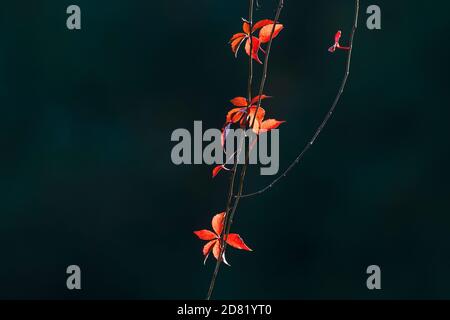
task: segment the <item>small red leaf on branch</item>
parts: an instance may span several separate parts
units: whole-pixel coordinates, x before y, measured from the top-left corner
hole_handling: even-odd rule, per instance
[[[261,29],[259,33],[259,39],[261,42],[262,43],[266,43],[270,41],[271,33],[272,35],[273,25],[274,27],[273,23],[267,25],[262,28]],[[272,37],[273,39],[278,36],[278,35],[283,28],[284,28],[282,24],[276,24],[275,29],[273,32],[273,36]]]
[[[199,230],[194,232],[197,236],[199,238],[203,240],[212,240],[216,238],[216,236],[214,232],[207,230]]]
[[[259,99],[261,96],[261,101],[268,98],[272,98],[271,97],[263,94],[260,96],[259,95],[253,98],[251,102],[252,105],[257,104],[259,100]]]
[[[247,34],[249,35],[251,33],[250,30],[250,23],[246,21],[244,21],[243,24],[243,31]]]
[[[244,33],[244,36],[238,37],[230,41],[231,47],[234,54],[235,52],[235,56],[237,56],[237,53],[241,45],[244,41],[246,38]]]
[[[248,105],[247,99],[243,97],[236,97],[230,101],[234,106],[239,107],[243,107]]]
[[[273,25],[273,20],[268,19],[264,19],[257,22],[253,25],[253,27],[252,31],[254,32],[263,27],[269,25]]]
[[[270,130],[278,128],[282,123],[287,122],[285,121],[281,121],[274,119],[267,119],[261,123],[261,127],[260,128],[259,133],[262,133],[270,131]]]
[[[240,235],[233,233],[231,233],[227,236],[225,241],[231,246],[237,249],[245,250],[247,251],[251,251],[253,250],[248,247],[240,236]]]
[[[221,212],[221,213],[215,215],[212,220],[212,226],[214,231],[219,238],[222,233],[224,224],[225,212]]]
[[[335,43],[327,50],[330,52],[335,52],[336,49],[346,50],[350,50],[350,47],[345,47],[340,45],[340,40],[342,33],[339,29],[335,35],[334,39]]]
[[[258,63],[262,64],[262,62],[259,58],[258,53],[260,49],[260,42],[258,38],[254,36],[252,36],[251,41],[249,37],[246,42],[245,49],[247,55],[250,55],[250,46],[252,46],[252,58],[258,62]]]
[[[219,172],[224,168],[223,165],[218,165],[215,167],[214,168],[212,172],[212,176],[213,178],[216,177]]]

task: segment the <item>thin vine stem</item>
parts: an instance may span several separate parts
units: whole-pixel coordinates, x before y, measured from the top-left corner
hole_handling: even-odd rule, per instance
[[[265,58],[262,76],[260,83],[258,104],[250,127],[252,129],[255,121],[258,109],[261,104],[261,96],[264,90],[265,85],[265,81],[267,77],[268,64],[269,60],[270,52],[276,25],[278,23],[280,15],[284,5],[284,0],[279,0],[279,2],[275,16],[274,21],[269,40]],[[225,239],[229,235],[233,221],[236,210],[240,199],[243,192],[244,183],[249,161],[249,148],[245,148],[245,161],[243,167],[241,171],[240,180],[238,186],[238,194],[234,197],[236,198],[230,214],[228,224],[223,237]],[[227,244],[225,241],[222,250],[224,254],[227,248]]]
[[[227,244],[225,240],[228,236],[230,232],[236,210],[243,191],[244,183],[249,160],[249,148],[245,148],[245,161],[242,168],[238,188],[238,192],[235,198],[230,212],[228,205],[225,217],[223,235],[221,238],[221,250],[219,258],[217,260],[216,264],[210,284],[206,300],[211,298],[223,258],[227,248]],[[264,61],[264,67],[259,90],[259,96],[256,112],[260,106],[261,102],[261,96],[264,89],[268,66],[270,52],[276,25],[278,21],[284,4],[284,0],[279,0],[279,4],[275,15],[274,24],[271,33]],[[248,100],[249,104],[247,107],[247,111],[250,105],[252,94],[253,64],[252,54],[253,46],[252,36],[250,33],[250,49],[249,66],[248,89]],[[253,0],[249,0],[249,18],[250,30],[253,30],[253,10],[254,2]],[[233,185],[237,169],[236,163],[233,173]],[[250,128],[253,128],[256,115],[256,113],[250,126]],[[244,135],[242,139],[246,139]]]
[[[322,121],[319,126],[314,133],[312,137],[305,146],[300,153],[295,159],[288,167],[285,171],[276,178],[269,184],[263,188],[255,192],[250,193],[242,195],[237,195],[234,197],[246,198],[259,195],[265,192],[270,189],[283,178],[299,163],[310,148],[315,142],[321,133],[331,117],[339,101],[346,86],[348,77],[350,73],[351,59],[352,55],[354,35],[355,35],[358,26],[359,8],[359,0],[355,0],[355,12],[354,21],[350,37],[348,54],[346,64],[345,72],[340,86],[337,94],[329,110]]]
[[[239,155],[236,153],[235,163],[234,163],[232,176],[230,181],[230,185],[225,216],[224,221],[224,230],[229,230],[231,226],[229,220],[231,207],[234,199],[233,209],[233,213],[240,199],[234,197],[234,184],[237,172],[238,166],[238,159]],[[215,268],[211,280],[207,295],[206,300],[210,300],[215,286],[215,284],[225,252],[226,248],[226,243],[225,241],[226,237],[222,236],[220,240],[220,245],[221,251],[216,263]],[[248,80],[247,82],[248,88],[247,98],[250,103],[252,97],[253,68],[253,61],[251,52],[253,48],[253,43],[252,34],[250,34],[250,46]],[[250,29],[250,33],[253,27],[253,22],[254,0],[249,0],[249,7],[248,20]],[[241,143],[245,143],[244,139]],[[247,163],[247,157],[246,160]]]

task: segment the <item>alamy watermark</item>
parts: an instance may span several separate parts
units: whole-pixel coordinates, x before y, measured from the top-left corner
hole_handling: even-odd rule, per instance
[[[278,129],[273,129],[268,132],[256,132],[251,129],[237,129],[225,128],[221,130],[213,128],[207,130],[203,132],[202,121],[194,121],[194,133],[192,137],[190,130],[181,128],[174,130],[171,136],[171,142],[179,142],[172,148],[171,155],[171,160],[175,165],[190,164],[224,165],[225,169],[235,163],[241,164],[245,164],[245,155],[248,147],[248,164],[261,164],[260,175],[274,175],[278,173],[279,167],[279,133]],[[204,142],[208,143],[204,147]]]

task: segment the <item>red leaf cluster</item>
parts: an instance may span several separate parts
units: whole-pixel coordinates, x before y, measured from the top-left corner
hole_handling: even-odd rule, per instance
[[[225,146],[225,142],[230,128],[233,124],[237,124],[242,128],[247,128],[253,124],[252,131],[258,135],[279,127],[284,121],[273,119],[264,120],[266,112],[260,105],[259,109],[257,106],[260,100],[263,100],[271,97],[264,94],[254,97],[249,104],[247,99],[243,97],[236,97],[229,101],[234,107],[227,114],[225,123],[222,130],[222,146]],[[223,165],[218,165],[213,168],[212,175],[213,178],[223,169],[229,170]]]
[[[236,97],[230,101],[236,108],[231,109],[227,114],[226,119],[225,128],[230,124],[234,124],[239,123],[242,128],[244,128],[248,125],[253,125],[252,130],[257,134],[269,131],[278,127],[278,126],[285,121],[279,121],[274,119],[270,119],[264,120],[265,114],[265,109],[260,106],[258,109],[257,105],[258,101],[270,98],[270,96],[264,95],[254,97],[249,104],[246,98],[242,97]]]
[[[221,243],[221,239],[223,232],[224,226],[225,212],[220,213],[215,215],[212,220],[212,227],[213,231],[207,230],[205,229],[197,231],[193,231],[199,239],[209,241],[203,246],[204,264],[212,251],[214,257],[218,259],[222,250]],[[239,234],[233,233],[229,233],[227,237],[224,240],[227,244],[234,248],[248,251],[252,251],[245,243]],[[225,253],[222,258],[225,264],[229,265],[225,258]]]
[[[243,32],[237,33],[233,35],[229,42],[232,50],[236,57],[243,42],[245,41],[245,50],[248,56],[251,54],[252,59],[256,60],[258,63],[263,64],[259,57],[259,53],[260,49],[265,55],[265,51],[262,49],[261,45],[270,41],[271,34],[273,29],[273,34],[272,38],[275,38],[280,32],[283,28],[282,24],[277,23],[274,29],[274,20],[264,19],[254,24],[251,29],[249,21],[244,20],[243,25]],[[258,38],[252,34],[259,30]]]

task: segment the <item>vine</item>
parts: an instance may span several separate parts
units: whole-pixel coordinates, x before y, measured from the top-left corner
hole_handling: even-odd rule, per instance
[[[227,113],[225,123],[222,130],[222,143],[225,153],[225,142],[230,129],[236,127],[251,131],[256,134],[256,140],[250,143],[250,148],[243,148],[249,136],[243,135],[236,151],[223,164],[215,166],[212,172],[213,178],[223,170],[231,172],[225,211],[213,216],[212,221],[212,231],[205,229],[193,232],[201,239],[207,241],[203,248],[204,263],[212,252],[217,261],[213,272],[206,299],[210,300],[212,296],[222,262],[228,265],[225,255],[228,246],[247,251],[252,251],[239,234],[230,232],[240,199],[255,196],[265,192],[271,188],[291,171],[301,160],[316,140],[330,119],[338,103],[345,88],[350,71],[351,60],[354,36],[356,32],[359,12],[359,0],[355,0],[355,16],[348,46],[343,46],[339,43],[343,32],[339,31],[335,34],[334,44],[328,50],[332,53],[338,50],[343,50],[348,52],[345,72],[337,94],[329,110],[309,141],[286,170],[265,187],[253,193],[243,194],[243,190],[249,161],[249,152],[261,134],[277,128],[285,121],[273,119],[265,119],[266,110],[261,106],[263,100],[271,98],[264,94],[265,83],[268,75],[268,64],[273,41],[280,33],[284,27],[279,21],[284,5],[284,0],[279,0],[274,19],[264,19],[253,23],[254,0],[249,0],[249,6],[248,19],[243,19],[243,32],[235,33],[230,40],[231,51],[237,56],[241,46],[244,45],[244,49],[249,58],[247,86],[247,97],[236,97],[230,101],[234,107]],[[263,69],[256,97],[252,95],[254,61],[261,65]],[[239,159],[243,149],[245,150],[244,163],[239,166]],[[261,51],[264,56],[263,62],[259,57]],[[227,167],[231,163],[231,168]]]

